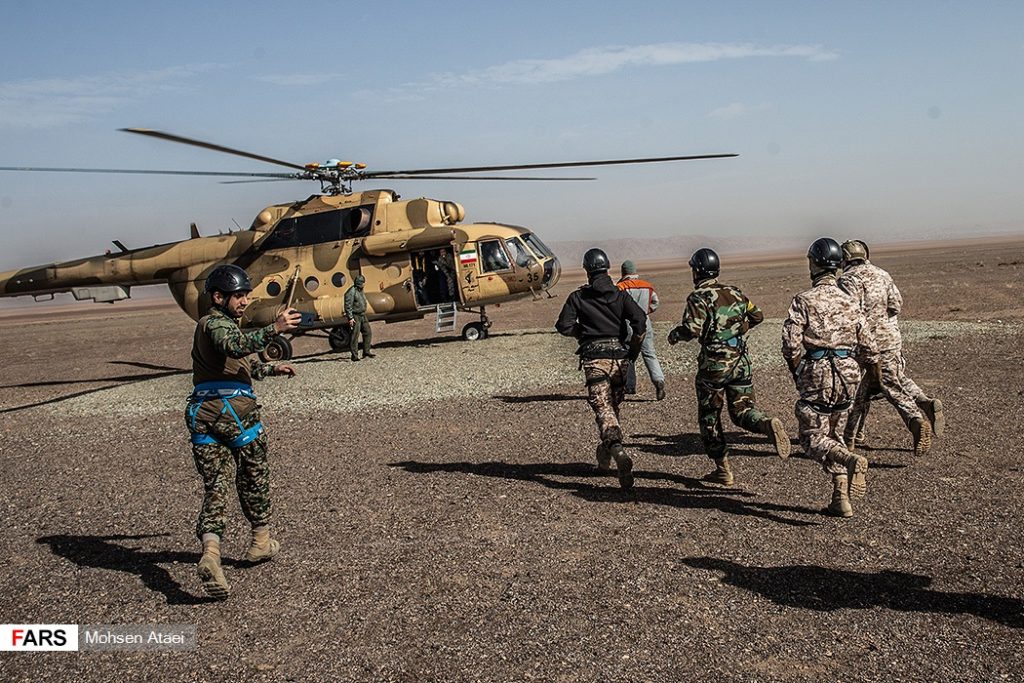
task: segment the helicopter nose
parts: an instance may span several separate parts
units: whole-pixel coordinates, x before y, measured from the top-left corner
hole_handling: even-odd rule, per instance
[[[557,257],[553,257],[544,263],[544,273],[542,281],[542,288],[547,289],[553,286],[558,282],[561,273],[561,269],[559,261]]]

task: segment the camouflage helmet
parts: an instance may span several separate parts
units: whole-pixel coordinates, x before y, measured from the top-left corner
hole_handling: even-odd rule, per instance
[[[869,256],[869,251],[866,243],[861,240],[847,240],[841,246],[844,260],[850,262],[860,260],[866,260]]]
[[[597,273],[603,271],[607,271],[610,267],[610,262],[607,255],[603,250],[596,248],[592,248],[584,254],[582,266],[588,275]]]
[[[689,265],[693,271],[694,282],[702,280],[718,277],[720,270],[720,261],[716,252],[709,248],[702,248],[693,253],[689,261]]]
[[[812,275],[824,272],[833,272],[839,269],[843,258],[843,251],[838,242],[830,237],[823,237],[816,240],[808,249],[807,256],[810,262]]]
[[[223,264],[213,269],[205,281],[205,293],[221,292],[223,294],[231,294],[237,292],[250,292],[253,288],[249,276],[241,267],[231,264]]]

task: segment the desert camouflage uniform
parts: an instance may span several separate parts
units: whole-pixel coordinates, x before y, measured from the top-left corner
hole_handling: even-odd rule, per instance
[[[242,430],[260,422],[259,405],[251,398],[240,396],[227,399],[241,422],[241,428],[220,399],[205,400],[192,419],[194,403],[191,399],[186,410],[185,421],[191,432],[213,436],[219,443],[191,446],[195,465],[203,481],[204,497],[195,532],[201,538],[206,532],[223,536],[226,524],[226,507],[232,479],[234,479],[242,512],[253,528],[269,524],[272,509],[269,493],[269,467],[267,461],[267,437],[264,429],[256,439],[238,449],[224,445],[238,437]],[[275,366],[255,360],[251,361],[246,357],[263,349],[275,335],[274,324],[244,334],[234,320],[215,306],[197,325],[192,355],[194,384],[215,381],[231,381],[247,384],[273,374]]]
[[[838,287],[835,274],[827,273],[815,277],[812,288],[795,296],[783,326],[782,341],[783,355],[793,372],[800,398],[796,403],[795,412],[800,425],[800,442],[808,456],[821,462],[826,472],[833,475],[847,475],[846,464],[851,455],[840,438],[861,377],[860,363],[871,364],[878,361],[877,344],[857,302]],[[823,356],[814,360],[810,354]]]
[[[923,418],[917,402],[929,400],[927,396],[905,373],[906,363],[902,353],[902,340],[897,317],[902,307],[902,297],[891,276],[884,270],[865,260],[848,268],[838,281],[840,287],[858,301],[865,318],[875,337],[880,354],[879,362],[881,379],[880,386],[864,380],[858,391],[845,433],[847,444],[865,423],[873,392],[883,396],[894,406],[907,426],[915,418]]]
[[[697,339],[701,345],[695,382],[698,402],[699,426],[705,450],[709,457],[716,460],[725,456],[728,451],[721,425],[721,409],[726,405],[733,423],[747,431],[763,433],[770,418],[756,407],[750,358],[746,351],[745,333],[764,319],[763,312],[737,288],[721,284],[715,278],[700,281],[688,297],[681,323],[670,335],[682,341]]]

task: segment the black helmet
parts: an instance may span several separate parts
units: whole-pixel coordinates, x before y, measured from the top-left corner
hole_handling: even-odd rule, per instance
[[[247,274],[241,267],[231,264],[219,265],[210,273],[205,282],[205,292],[209,294],[216,291],[225,294],[229,294],[242,291],[249,292],[253,289],[251,282]]]
[[[592,248],[585,253],[583,259],[583,267],[588,275],[603,271],[607,271],[610,267],[610,262],[606,254],[603,250],[596,248]]]
[[[807,256],[812,266],[812,274],[816,274],[827,271],[833,272],[839,269],[843,259],[843,253],[842,249],[836,240],[826,237],[816,239],[809,248]]]
[[[689,265],[693,271],[694,281],[698,281],[718,277],[720,270],[720,261],[716,252],[709,248],[702,248],[693,253],[689,261]]]

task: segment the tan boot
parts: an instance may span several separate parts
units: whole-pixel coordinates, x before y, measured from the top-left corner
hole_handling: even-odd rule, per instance
[[[611,473],[611,465],[612,457],[605,443],[602,442],[598,444],[596,451],[597,469],[599,473],[606,474]]]
[[[931,447],[931,431],[929,423],[919,418],[913,418],[908,426],[913,437],[913,447],[915,456],[925,456]]]
[[[848,475],[848,491],[850,498],[863,498],[866,493],[866,475],[869,465],[867,459],[862,456],[851,453],[846,459],[845,463]]]
[[[831,503],[823,510],[824,514],[839,517],[847,518],[853,516],[853,511],[848,494],[848,479],[847,475],[834,475],[833,480],[834,485]]]
[[[917,402],[917,404],[929,421],[932,433],[937,437],[942,437],[944,432],[945,424],[944,408],[942,402],[937,399],[928,399],[930,400]]]
[[[781,420],[777,418],[772,418],[761,423],[763,433],[771,438],[775,449],[780,458],[785,459],[790,455],[791,443],[788,435]]]
[[[734,482],[734,478],[732,473],[728,456],[713,460],[717,468],[703,478],[706,482],[721,484],[727,486],[732,486]]]
[[[624,449],[620,442],[612,442],[608,447],[608,451],[616,463],[618,471],[618,477],[621,488],[625,490],[631,489],[634,483],[634,478],[632,472],[633,463],[630,457],[626,454]]]
[[[205,592],[210,596],[217,599],[227,599],[230,594],[230,587],[226,580],[221,564],[220,545],[220,540],[208,540],[203,542],[203,554],[197,566],[197,572]]]
[[[253,530],[251,543],[245,556],[246,561],[253,563],[267,561],[273,558],[280,550],[280,543],[276,540],[270,538],[270,532],[269,527],[264,526]]]

